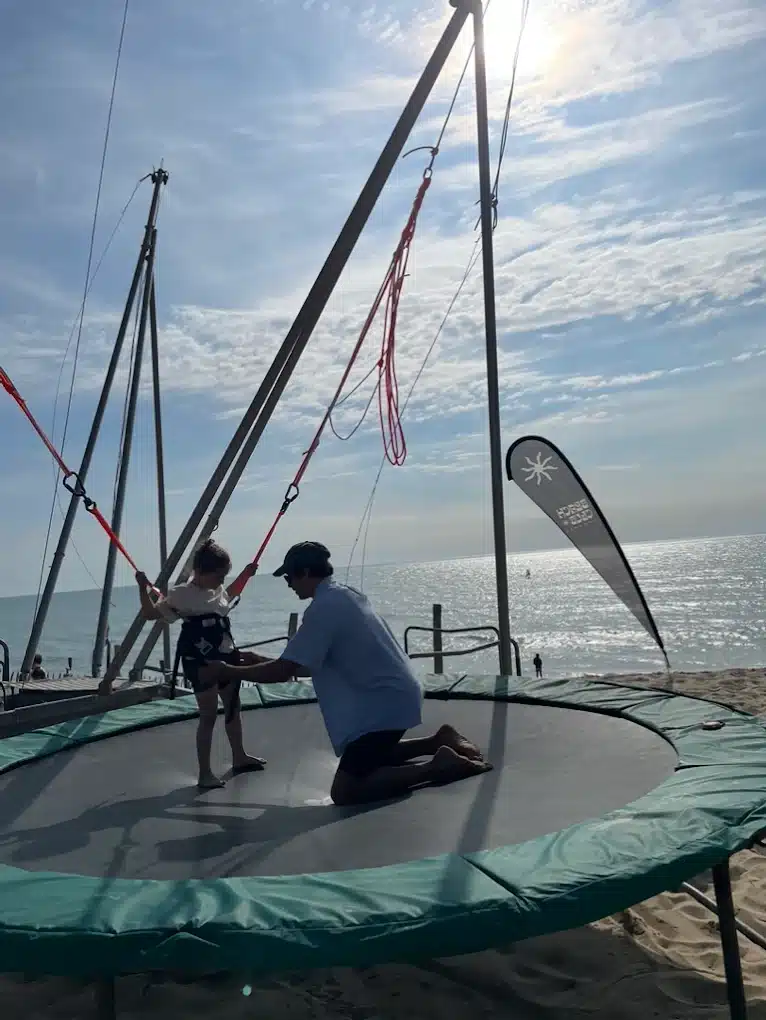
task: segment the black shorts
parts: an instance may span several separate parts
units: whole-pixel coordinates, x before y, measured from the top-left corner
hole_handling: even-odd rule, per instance
[[[240,660],[238,651],[233,653],[221,653],[207,658],[203,661],[192,657],[182,657],[181,662],[184,677],[191,687],[195,695],[202,693],[217,685],[214,681],[207,680],[203,682],[199,675],[200,669],[210,663],[218,661],[227,663],[231,665],[240,665]]]
[[[391,764],[391,753],[404,736],[405,730],[386,730],[371,732],[360,737],[350,743],[343,752],[339,761],[338,770],[358,779],[364,779],[378,769]]]

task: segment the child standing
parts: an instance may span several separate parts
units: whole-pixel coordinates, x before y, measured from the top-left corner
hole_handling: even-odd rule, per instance
[[[263,769],[266,760],[248,755],[244,749],[238,683],[218,681],[210,664],[218,662],[241,666],[257,664],[265,660],[256,655],[238,650],[231,636],[229,617],[231,596],[223,581],[232,568],[229,553],[209,538],[194,554],[192,578],[186,583],[174,586],[166,596],[154,600],[150,592],[151,586],[144,572],[136,573],[143,617],[147,620],[183,621],[178,646],[183,672],[195,695],[200,712],[196,741],[199,770],[198,788],[203,789],[221,788],[225,783],[213,773],[210,760],[213,734],[217,716],[219,695],[224,705],[226,734],[231,747],[234,774]]]

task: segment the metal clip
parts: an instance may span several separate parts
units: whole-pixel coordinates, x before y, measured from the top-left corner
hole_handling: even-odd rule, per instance
[[[81,481],[77,472],[72,471],[65,475],[62,481],[63,486],[73,495],[81,499],[86,509],[91,512],[96,508],[95,502],[89,498]],[[69,480],[73,478],[75,480],[73,485]]]
[[[299,487],[294,483],[290,483],[286,492],[280,512],[280,514],[284,514],[292,503],[297,499],[300,493]]]

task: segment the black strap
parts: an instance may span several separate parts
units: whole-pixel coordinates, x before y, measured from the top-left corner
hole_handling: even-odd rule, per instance
[[[176,650],[172,674],[171,673],[170,690],[170,701],[175,699],[178,675],[181,658],[180,635],[176,645]]]
[[[174,700],[177,684],[178,675],[182,654],[182,643],[185,637],[183,629],[189,625],[196,628],[196,624],[206,619],[214,619],[218,620],[226,633],[231,637],[231,627],[229,617],[214,613],[190,617],[183,620],[180,634],[177,642],[175,658],[170,687],[170,700]],[[225,717],[225,722],[231,722],[241,705],[240,693],[242,681],[236,679],[234,695]],[[219,691],[228,686],[233,681],[229,680],[223,680],[216,683]]]

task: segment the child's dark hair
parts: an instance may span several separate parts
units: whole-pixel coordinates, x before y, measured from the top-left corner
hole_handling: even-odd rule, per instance
[[[212,573],[224,569],[228,571],[231,567],[231,559],[227,551],[211,539],[207,539],[196,551],[193,558],[193,571],[203,574]]]

